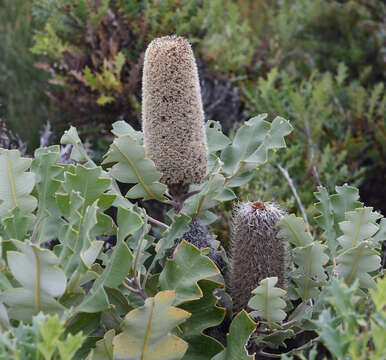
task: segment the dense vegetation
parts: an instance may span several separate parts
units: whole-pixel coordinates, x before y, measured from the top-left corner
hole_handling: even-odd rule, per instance
[[[279,2],[238,0],[135,0],[4,0],[0,2],[0,146],[0,218],[2,246],[0,293],[0,358],[82,359],[125,358],[149,336],[149,348],[173,343],[180,352],[167,354],[163,359],[248,359],[244,345],[259,358],[282,353],[282,359],[297,358],[379,359],[385,356],[385,281],[382,277],[382,243],[386,238],[384,221],[386,194],[383,189],[386,178],[386,93],[384,84],[386,71],[386,6],[378,0],[283,0]],[[145,154],[141,120],[143,105],[141,82],[146,48],[154,38],[171,34],[186,36],[192,45],[198,66],[206,124],[208,172],[202,185],[191,185],[187,198],[174,196],[153,163],[140,156],[132,159],[130,153]],[[286,275],[289,286],[283,290],[280,271],[255,286],[248,309],[233,314],[228,281],[232,267],[232,221],[235,200],[258,207],[274,200],[286,214],[277,225],[292,263]],[[152,305],[165,328],[158,334],[146,331]],[[175,322],[162,320],[166,313],[175,315]],[[131,339],[133,349],[125,348],[123,339]],[[261,134],[251,140],[247,134]],[[87,191],[79,184],[91,184]],[[126,156],[115,153],[119,147]],[[267,304],[276,304],[269,312]],[[138,333],[129,332],[133,325]]]

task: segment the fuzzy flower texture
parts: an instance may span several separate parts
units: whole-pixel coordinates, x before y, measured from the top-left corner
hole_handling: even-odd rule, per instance
[[[154,161],[157,169],[163,173],[162,182],[167,184],[172,195],[180,195],[186,191],[190,184],[197,184],[202,182],[206,174],[206,164],[207,148],[204,121],[204,114],[202,104],[198,74],[193,52],[187,40],[181,37],[173,36],[165,36],[152,41],[146,50],[144,64],[142,89],[143,99],[142,125],[144,134],[144,143],[147,156]]]
[[[288,275],[290,263],[289,249],[287,244],[278,235],[279,230],[277,226],[278,221],[283,217],[283,212],[276,204],[268,202],[248,202],[238,204],[234,210],[232,233],[232,237],[230,247],[230,269],[229,274],[230,293],[234,302],[234,309],[237,313],[242,309],[247,309],[248,302],[251,297],[251,291],[255,289],[263,279],[274,276],[278,277],[278,287],[287,290],[288,284]]]

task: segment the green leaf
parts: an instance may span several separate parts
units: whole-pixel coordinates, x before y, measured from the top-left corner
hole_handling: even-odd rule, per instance
[[[113,329],[106,332],[104,338],[96,343],[96,347],[92,352],[87,358],[87,360],[112,360],[114,359],[113,354],[113,347],[112,343],[113,339],[115,336],[115,329],[114,331]]]
[[[132,135],[126,134],[115,139],[104,159],[103,164],[112,163],[116,163],[110,170],[110,175],[115,179],[124,183],[136,183],[136,185],[130,189],[126,195],[129,198],[144,198],[144,200],[155,199],[161,201],[165,199],[164,195],[167,189],[166,185],[159,183],[162,175],[156,168],[154,162],[145,157],[145,150]]]
[[[65,131],[63,135],[60,140],[60,143],[64,145],[67,144],[73,145],[72,146],[71,156],[70,154],[71,159],[77,162],[86,162],[86,167],[95,167],[95,164],[88,155],[83,145],[75,127],[71,126],[69,130]]]
[[[176,249],[172,260],[168,259],[164,268],[159,277],[160,290],[174,290],[176,294],[175,305],[178,305],[188,301],[199,299],[204,295],[197,283],[199,280],[206,279],[219,274],[219,270],[209,258],[201,254],[200,250],[193,245],[183,240]]]
[[[362,207],[362,203],[358,201],[359,199],[359,192],[357,188],[346,185],[341,186],[336,186],[336,194],[331,195],[330,198],[332,209],[334,214],[334,218],[335,228],[337,235],[341,234],[340,227],[339,229],[338,224],[344,220],[345,214],[348,211],[350,211],[360,207]]]
[[[294,215],[295,214],[289,214],[291,215],[286,215],[277,223],[280,228],[278,235],[279,236],[289,241],[289,242],[297,247],[300,246],[305,246],[311,244],[313,240],[307,231],[305,223],[303,219]]]
[[[377,252],[368,246],[367,242],[363,242],[354,248],[350,248],[339,255],[336,259],[337,266],[336,270],[339,275],[344,278],[347,284],[352,284],[356,278],[359,280],[360,287],[366,289],[371,288],[375,289],[376,285],[374,279],[367,273],[377,270],[381,265],[381,261]]]
[[[285,302],[282,298],[287,292],[275,286],[278,280],[278,277],[271,277],[260,281],[259,286],[251,292],[255,295],[248,301],[248,306],[254,310],[250,315],[257,318],[257,317],[265,319],[268,323],[275,322],[281,322],[286,318],[287,314],[283,310],[286,306]]]
[[[257,343],[261,343],[265,344],[271,348],[275,348],[276,349],[280,347],[281,346],[285,348],[287,347],[285,340],[293,338],[295,334],[294,330],[290,329],[282,329],[284,330],[276,329],[272,334],[266,335],[259,337],[259,342]]]
[[[62,311],[63,307],[52,298],[59,297],[64,293],[66,286],[66,278],[64,272],[57,267],[59,261],[52,252],[46,249],[42,249],[28,242],[24,243],[16,240],[12,243],[22,252],[8,251],[7,254],[8,262],[10,270],[15,278],[23,287],[21,288],[7,290],[0,295],[0,300],[7,304],[10,308],[9,313],[11,317],[18,320],[30,321],[33,315],[42,311],[49,312]]]
[[[206,132],[208,147],[209,154],[222,150],[229,144],[231,143],[231,141],[228,137],[224,135],[222,131],[221,125],[218,121],[209,120],[206,124]]]
[[[293,250],[294,254],[294,262],[296,266],[296,269],[293,274],[293,279],[298,286],[296,289],[297,293],[301,296],[303,300],[307,300],[317,294],[317,289],[320,285],[321,281],[325,280],[327,276],[324,271],[323,265],[324,265],[328,262],[329,258],[325,253],[327,247],[317,242],[313,242],[305,247],[298,247]]]
[[[379,224],[379,231],[377,232],[373,238],[374,242],[379,246],[378,243],[379,245],[382,241],[386,240],[386,218],[382,218]]]
[[[233,320],[230,326],[229,334],[227,334],[227,347],[221,352],[212,358],[211,360],[243,360],[254,359],[253,355],[249,356],[246,350],[246,345],[251,334],[256,326],[255,322],[249,317],[245,310],[242,310]]]
[[[123,242],[128,236],[133,234],[141,228],[145,224],[139,214],[131,210],[122,207],[118,207],[117,222],[118,226],[117,235],[117,242]]]
[[[111,96],[108,96],[104,94],[100,94],[102,95],[97,99],[97,104],[102,106],[113,102],[115,101],[115,98]]]
[[[335,257],[338,244],[336,237],[334,218],[332,206],[328,192],[325,187],[319,186],[318,191],[314,193],[315,197],[320,201],[314,205],[318,212],[319,211],[320,215],[314,218],[324,231],[322,236],[331,252],[331,254]]]
[[[36,208],[37,204],[36,198],[30,195],[35,185],[35,176],[33,173],[25,171],[31,166],[31,159],[21,158],[18,150],[8,150],[0,149],[0,218],[9,215],[9,211],[17,207],[23,212],[27,213],[31,212]]]
[[[192,187],[192,190],[196,190],[200,189],[199,193],[189,198],[185,203],[183,210],[188,215],[198,218],[200,214],[213,207],[218,204],[218,199],[217,199],[224,190],[224,184],[225,180],[224,176],[218,173],[213,173],[201,186],[197,187]]]
[[[122,333],[113,338],[114,359],[121,360],[139,360],[143,359],[152,360],[175,360],[182,359],[189,345],[185,341],[170,333],[174,328],[186,320],[191,315],[184,310],[171,306],[175,301],[175,293],[172,291],[161,291],[154,297],[146,299],[144,306],[131,311],[126,316],[122,324]]]
[[[289,134],[292,130],[292,126],[284,118],[276,117],[272,123],[263,120],[267,117],[267,114],[262,114],[247,121],[239,128],[233,140],[232,144],[227,147],[222,151],[221,158],[224,164],[223,169],[228,178],[234,176],[238,173],[245,167],[246,163],[250,163],[252,167],[264,163],[267,159],[269,149],[275,149],[285,147],[284,136]],[[245,170],[249,170],[248,166]]]
[[[193,315],[184,323],[180,327],[182,331],[180,336],[189,343],[189,348],[183,360],[206,360],[223,350],[223,346],[216,340],[202,333],[206,329],[220,324],[225,316],[225,309],[216,306],[217,300],[213,293],[221,285],[210,280],[199,280],[198,284],[203,293],[202,299],[186,302],[179,306],[180,307]]]
[[[5,233],[9,239],[13,239],[22,240],[26,239],[28,233],[32,233],[33,227],[37,225],[36,222],[36,218],[34,215],[27,213],[23,213],[19,208],[15,208],[9,212],[9,216],[2,219],[3,224]]]
[[[125,63],[125,57],[123,53],[121,52],[119,52],[116,56],[114,60],[115,72],[115,74],[119,77],[120,74],[123,66]]]
[[[85,338],[81,332],[73,336],[70,332],[67,336],[65,341],[62,341],[58,343],[58,349],[60,356],[62,360],[72,360],[75,354],[81,347]]]
[[[101,203],[107,202],[107,204],[111,204],[111,194],[104,194],[111,187],[111,179],[102,176],[102,167],[89,168],[78,164],[73,168],[73,172],[69,171],[65,172],[63,187],[68,194],[75,190],[85,201],[84,206],[88,206],[94,203],[95,201],[100,199]]]
[[[103,311],[109,307],[108,298],[104,287],[116,288],[120,285],[127,275],[129,273],[133,257],[132,253],[124,242],[121,242],[114,248],[108,263],[102,274],[94,283],[92,287],[82,303],[75,309],[80,312],[90,312],[90,313]]]
[[[125,135],[130,135],[136,139],[138,143],[142,145],[143,143],[143,134],[141,131],[137,131],[133,129],[131,125],[130,125],[126,122],[122,120],[121,121],[117,121],[112,125],[113,129],[110,131],[117,137],[119,137]]]
[[[176,239],[181,238],[185,233],[189,231],[189,225],[191,218],[187,216],[182,213],[178,214],[173,215],[172,223],[168,230],[164,231],[161,238],[156,245],[156,250],[157,254],[155,255],[154,262],[159,260],[163,258],[167,250],[173,247]]]
[[[288,121],[281,117],[276,117],[270,125],[269,129],[265,135],[262,142],[254,153],[248,156],[245,160],[248,163],[252,163],[261,164],[267,161],[268,157],[268,151],[271,149],[277,149],[286,147],[284,137],[288,135],[292,132],[293,128]]]
[[[348,352],[347,353],[350,342],[342,331],[341,331],[339,326],[336,326],[336,323],[332,317],[330,310],[323,310],[319,316],[318,320],[314,321],[318,327],[317,331],[323,343],[330,351],[333,354],[339,359],[344,359]]]
[[[360,208],[353,211],[346,212],[345,217],[346,221],[339,223],[340,228],[344,234],[337,239],[340,244],[344,250],[355,247],[371,237],[378,231],[378,227],[375,223],[378,219],[382,217],[379,213],[373,212],[371,207],[363,207],[365,208]]]
[[[62,175],[64,170],[63,166],[58,165],[60,154],[60,149],[58,145],[36,149],[34,155],[35,157],[32,162],[31,171],[35,174],[36,180],[36,191],[38,195],[39,206],[38,209],[38,218],[43,218],[46,214],[46,210],[51,214],[55,214],[57,208],[55,196],[55,192],[59,189],[61,182],[59,179]]]
[[[40,333],[42,338],[42,342],[38,344],[38,349],[43,355],[46,360],[51,360],[52,355],[55,351],[60,338],[64,331],[64,327],[60,320],[58,315],[53,316],[48,316],[45,322],[39,324]]]
[[[376,308],[376,310],[381,312],[386,306],[386,277],[382,277],[384,278],[378,278],[376,282],[376,289],[374,290],[370,290],[370,293]]]

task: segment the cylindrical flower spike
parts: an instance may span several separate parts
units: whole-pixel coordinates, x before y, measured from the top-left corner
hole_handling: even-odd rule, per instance
[[[238,312],[243,309],[247,309],[248,302],[251,297],[251,291],[258,286],[260,281],[268,277],[278,276],[278,284],[277,286],[287,291],[290,254],[288,245],[278,235],[278,229],[277,224],[284,214],[274,203],[266,202],[248,202],[236,205],[234,211],[231,243],[230,244],[230,268],[228,273],[229,283],[229,291],[233,300],[234,311]]]
[[[157,169],[163,173],[163,177],[161,181],[168,185],[170,193],[177,196],[185,192],[190,184],[201,183],[206,175],[207,158],[207,148],[204,124],[204,118],[198,74],[193,52],[187,40],[181,37],[173,36],[165,36],[152,41],[146,50],[144,64],[142,90],[142,123],[144,135],[144,143],[147,156],[155,162]]]

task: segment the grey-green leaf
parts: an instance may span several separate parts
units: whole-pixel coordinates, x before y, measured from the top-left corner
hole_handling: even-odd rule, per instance
[[[36,208],[37,204],[36,198],[30,195],[35,185],[35,176],[32,172],[27,172],[31,165],[31,159],[21,158],[18,150],[8,150],[0,149],[0,218],[8,215],[9,211],[17,207],[24,212],[31,212]]]
[[[268,323],[275,322],[280,322],[284,320],[287,315],[283,310],[286,306],[286,304],[282,297],[287,293],[283,290],[275,287],[278,280],[278,277],[271,277],[260,281],[259,286],[251,292],[255,295],[249,300],[248,305],[249,307],[255,310],[250,314],[252,317],[256,317],[265,319]]]

